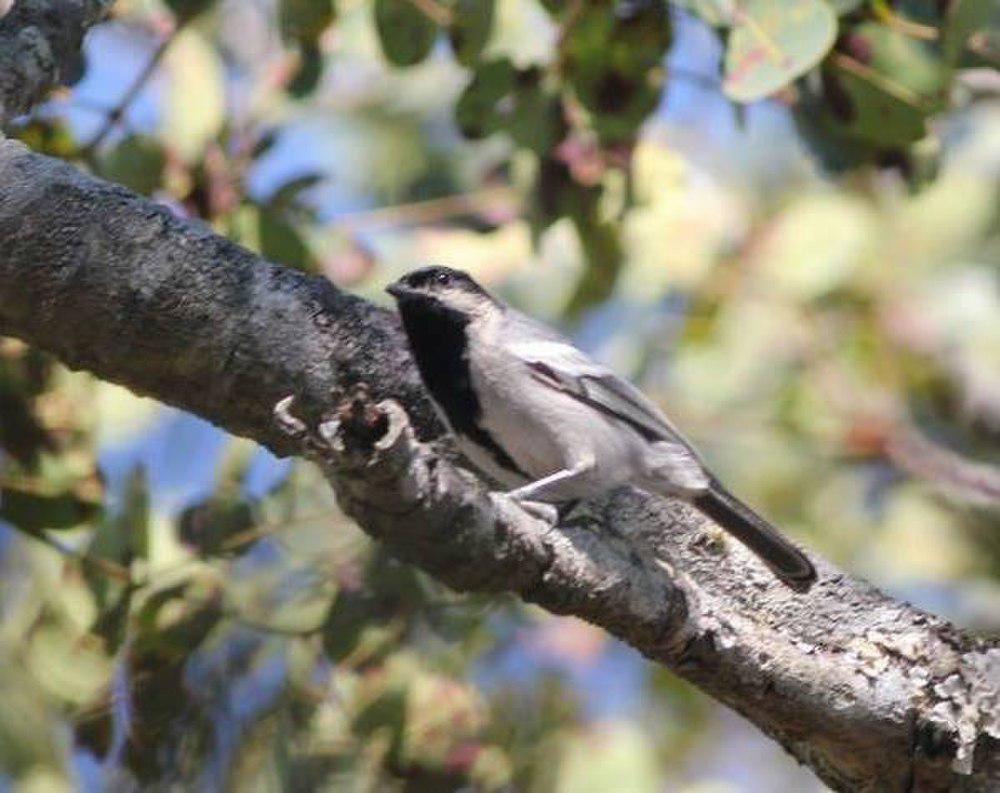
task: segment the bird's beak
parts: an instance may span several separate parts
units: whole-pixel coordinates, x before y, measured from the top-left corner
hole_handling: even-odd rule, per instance
[[[395,298],[400,298],[408,292],[407,288],[399,281],[395,281],[386,287],[385,291]]]

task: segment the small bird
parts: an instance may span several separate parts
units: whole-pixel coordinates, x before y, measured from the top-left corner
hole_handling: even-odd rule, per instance
[[[466,273],[436,265],[413,271],[386,288],[397,302],[409,344],[423,382],[448,429],[455,435],[460,450],[480,469],[510,490],[508,494],[519,501],[558,505],[596,496],[628,483],[655,495],[684,499],[743,542],[785,583],[798,590],[807,589],[817,577],[811,561],[753,510],[727,491],[708,469],[696,451],[651,401],[624,379],[586,355],[564,337],[493,297]]]

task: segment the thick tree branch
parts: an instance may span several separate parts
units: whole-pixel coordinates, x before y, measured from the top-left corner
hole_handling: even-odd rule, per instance
[[[625,489],[596,506],[595,525],[553,528],[535,521],[504,499],[493,496],[412,437],[409,423],[425,439],[440,432],[413,370],[395,317],[322,281],[269,264],[195,224],[180,221],[150,202],[9,142],[0,144],[0,333],[17,336],[78,367],[204,416],[233,432],[255,438],[281,454],[307,452],[325,467],[345,507],[369,533],[387,542],[396,552],[460,590],[511,591],[556,613],[574,614],[601,626],[745,715],[837,790],[997,790],[1000,782],[1000,645],[967,637],[947,623],[888,597],[819,561],[820,582],[805,596],[781,587],[757,561],[687,508]],[[364,402],[329,421],[331,390],[366,382],[376,400],[393,397],[407,412]],[[304,423],[291,435],[272,418],[274,404],[291,393]]]
[[[112,0],[17,0],[9,12],[0,21],[0,123],[27,112],[51,87],[74,80],[80,75],[82,64],[80,50],[82,39],[88,28],[101,19],[112,4]]]

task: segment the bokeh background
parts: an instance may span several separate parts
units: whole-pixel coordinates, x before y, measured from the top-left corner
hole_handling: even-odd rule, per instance
[[[807,546],[890,592],[984,634],[1000,631],[1000,43],[995,3],[868,0],[537,2],[533,0],[119,0],[112,19],[88,35],[79,81],[6,131],[37,149],[135,189],[275,260],[389,305],[381,287],[409,269],[432,262],[464,268],[521,308],[565,329],[583,347],[642,385],[694,440],[723,479]],[[101,382],[9,339],[0,341],[0,791],[183,789],[405,791],[806,791],[824,788],[750,725],[595,629],[505,599],[458,596],[394,559],[345,520],[313,467],[273,456],[187,415]]]

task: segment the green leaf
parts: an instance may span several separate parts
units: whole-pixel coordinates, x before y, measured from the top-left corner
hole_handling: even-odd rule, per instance
[[[822,0],[789,0],[777,4],[769,0],[748,0],[736,13],[725,56],[723,91],[730,99],[740,102],[752,102],[773,94],[815,66],[833,46],[837,31],[837,20],[831,7]]]
[[[400,685],[390,685],[390,687],[365,705],[355,717],[352,725],[354,732],[363,737],[368,737],[377,732],[387,731],[390,737],[389,758],[398,763],[402,756],[405,730],[407,723],[407,689]]]
[[[457,61],[464,66],[472,66],[477,62],[489,39],[495,14],[495,0],[457,0],[452,10],[452,24],[448,33],[451,46]]]
[[[18,489],[16,485],[2,487],[0,494],[0,518],[21,531],[36,537],[46,530],[61,530],[74,528],[93,520],[100,514],[100,504],[84,499],[69,491],[53,493],[41,493],[29,490]]]
[[[375,0],[375,25],[383,52],[388,61],[394,65],[403,67],[415,65],[427,57],[434,45],[438,32],[438,26],[431,20],[409,0]]]
[[[929,47],[887,26],[874,23],[865,23],[856,27],[843,41],[844,53],[833,59],[832,68],[827,74],[827,92],[839,102],[837,116],[846,135],[859,138],[884,146],[905,145],[925,137],[927,117],[943,107],[946,75],[943,64]]]
[[[323,73],[324,61],[322,53],[316,43],[306,42],[302,44],[299,56],[299,61],[297,69],[288,86],[289,93],[296,98],[302,98],[308,96],[318,87]]]
[[[922,106],[927,113],[943,108],[947,74],[939,57],[930,46],[886,25],[875,23],[864,23],[854,27],[850,33],[843,38],[842,50],[864,67],[872,71],[871,80],[879,84],[885,92],[899,97],[901,101]],[[836,62],[842,64],[842,58]]]
[[[661,63],[671,42],[672,32],[666,5],[659,0],[636,0],[628,3],[594,2],[581,4],[565,32],[561,46],[563,76],[580,102],[592,115],[591,124],[603,143],[615,143],[632,139],[638,128],[659,103],[665,74]]]
[[[843,133],[884,147],[905,145],[917,141],[926,135],[926,113],[921,107],[893,92],[874,75],[870,72],[839,69],[835,78],[844,94],[848,98],[851,110],[846,124],[840,125]]]
[[[260,252],[266,259],[305,271],[316,271],[317,261],[301,234],[280,212],[266,208],[261,210],[258,216]]]
[[[954,0],[950,5],[942,35],[942,49],[944,60],[949,66],[953,66],[959,62],[971,35],[988,27],[1000,15],[996,0]]]
[[[27,469],[32,471],[37,465],[40,452],[54,447],[54,441],[33,413],[30,400],[10,381],[0,369],[0,448]]]
[[[318,172],[309,172],[293,178],[286,182],[268,199],[267,204],[272,208],[279,210],[294,208],[298,207],[301,194],[324,181],[327,176]]]
[[[100,174],[105,178],[118,183],[142,194],[149,195],[161,186],[164,168],[166,164],[166,155],[162,144],[156,139],[141,135],[131,135],[103,157],[99,166]]]
[[[315,43],[323,33],[336,19],[336,10],[333,0],[280,0],[279,11],[279,27],[283,38],[290,41]]]
[[[79,147],[70,127],[66,124],[56,119],[44,119],[36,117],[23,126],[16,129],[15,136],[35,152],[65,159],[71,159],[78,155]]]
[[[515,70],[511,62],[505,58],[484,63],[478,68],[457,102],[455,111],[456,121],[462,134],[467,138],[475,140],[483,138],[499,130],[501,126],[495,114],[495,109],[500,100],[511,92],[514,84]]]
[[[202,556],[217,555],[225,549],[226,540],[249,530],[255,523],[254,512],[251,504],[242,498],[217,495],[187,508],[181,513],[178,522],[178,532],[180,540],[193,548]]]
[[[87,550],[88,557],[98,560],[105,560],[127,569],[135,558],[147,558],[150,527],[148,486],[144,469],[138,465],[131,473],[126,484],[123,501],[117,514],[109,516],[97,528]],[[105,612],[116,607],[127,608],[127,600],[131,594],[129,586],[109,577],[97,564],[89,564],[84,566],[84,573],[99,607]],[[114,638],[116,617],[108,615],[102,630],[105,636]]]
[[[455,106],[456,121],[463,135],[471,139],[479,139],[498,132],[508,133],[516,145],[541,153],[549,151],[562,139],[565,129],[559,98],[543,86],[541,70],[536,69],[516,70],[509,60],[502,59],[481,64]]]
[[[215,0],[165,0],[165,4],[174,14],[179,23],[183,23],[187,22],[210,8],[214,4]]]

